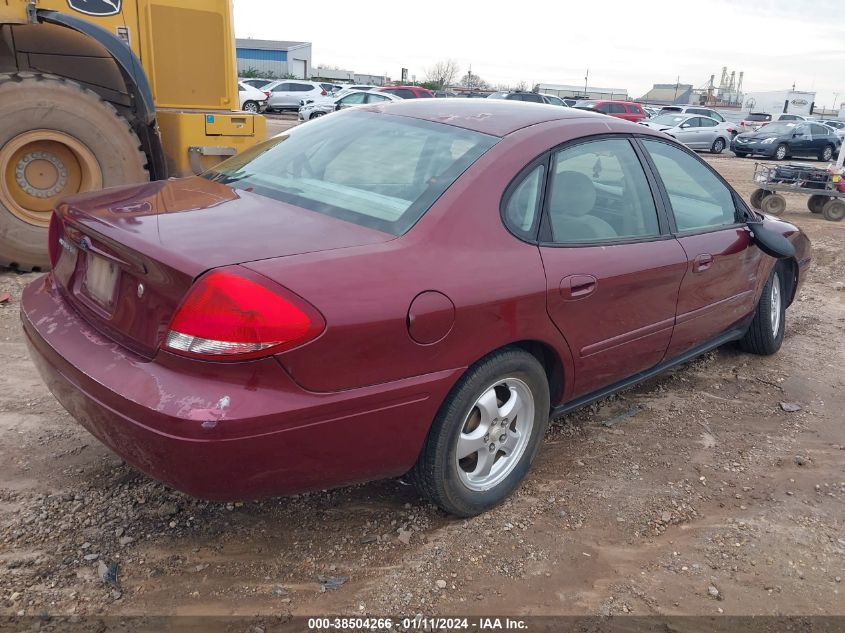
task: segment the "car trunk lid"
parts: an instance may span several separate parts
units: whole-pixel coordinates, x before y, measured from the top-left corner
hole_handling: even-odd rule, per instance
[[[67,299],[97,330],[142,356],[152,358],[166,334],[170,319],[195,279],[210,269],[277,257],[383,242],[394,236],[201,178],[194,178],[113,189],[70,199],[57,207],[51,230],[51,251],[55,252],[54,276]]]

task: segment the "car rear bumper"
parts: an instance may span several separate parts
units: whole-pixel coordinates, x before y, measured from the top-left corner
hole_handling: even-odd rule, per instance
[[[375,386],[334,393],[312,393],[300,388],[273,357],[242,363],[203,363],[160,352],[152,362],[137,356],[96,332],[69,306],[48,275],[28,285],[22,296],[21,315],[31,356],[52,393],[80,424],[125,460],[154,478],[196,497],[219,500],[263,498],[401,475],[414,465],[432,419],[462,369],[448,370]]]

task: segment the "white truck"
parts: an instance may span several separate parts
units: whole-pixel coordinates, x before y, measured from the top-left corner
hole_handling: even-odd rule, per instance
[[[811,92],[788,90],[746,93],[743,104],[744,110],[753,113],[764,113],[772,115],[772,120],[777,120],[777,115],[785,113],[807,116],[811,115],[814,109],[816,93]]]

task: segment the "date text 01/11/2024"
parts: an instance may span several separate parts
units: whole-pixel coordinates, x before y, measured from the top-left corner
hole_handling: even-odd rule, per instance
[[[398,619],[386,618],[353,617],[337,618],[308,618],[308,631],[380,631],[391,630],[395,625],[406,631],[441,631],[482,630],[527,630],[527,625],[524,620],[498,617],[485,617],[474,619],[462,617],[453,618],[416,616]]]

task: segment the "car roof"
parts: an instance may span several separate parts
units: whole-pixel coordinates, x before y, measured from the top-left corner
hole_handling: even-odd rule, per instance
[[[359,109],[447,124],[483,133],[501,137],[526,127],[554,120],[581,122],[586,120],[628,123],[600,114],[552,105],[517,101],[489,99],[482,101],[463,99],[418,99],[384,104],[366,105]],[[632,132],[640,127],[630,122]]]

